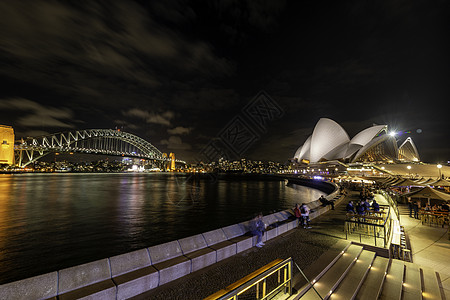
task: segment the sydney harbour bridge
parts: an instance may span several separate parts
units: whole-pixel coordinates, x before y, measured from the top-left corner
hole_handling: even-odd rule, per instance
[[[120,156],[150,160],[157,162],[176,162],[186,164],[181,160],[175,160],[173,154],[169,157],[164,153],[159,150],[149,142],[135,135],[118,130],[108,129],[89,129],[83,130],[70,131],[34,137],[28,137],[16,141],[14,147],[15,165],[23,168],[30,164],[51,153],[75,153],[98,154],[114,156]]]

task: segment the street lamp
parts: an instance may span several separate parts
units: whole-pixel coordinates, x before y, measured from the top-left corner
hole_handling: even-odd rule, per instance
[[[438,164],[437,167],[439,171],[439,179],[441,179],[441,171],[442,165],[440,164]]]
[[[411,172],[410,174],[411,167],[409,164],[407,167],[409,173],[409,177],[411,177]]]

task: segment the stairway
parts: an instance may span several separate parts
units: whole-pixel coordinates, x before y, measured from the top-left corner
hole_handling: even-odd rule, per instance
[[[288,298],[291,299],[320,299],[316,292],[324,299],[341,300],[339,299],[384,300],[396,299],[401,300],[438,299],[445,300],[441,286],[439,277],[437,273],[429,268],[425,268],[413,263],[378,256],[375,251],[364,250],[362,246],[352,244],[348,247],[320,274],[309,284],[305,285],[298,293]],[[314,286],[315,290],[311,287]]]
[[[398,207],[400,216],[408,216],[409,218],[409,210],[408,205],[404,204],[398,204]]]

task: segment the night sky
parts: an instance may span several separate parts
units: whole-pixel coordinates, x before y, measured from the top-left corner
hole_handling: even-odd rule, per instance
[[[390,129],[411,133],[398,136],[401,141],[410,135],[415,142],[423,161],[434,163],[450,161],[449,117],[450,58],[450,1],[383,0],[379,1],[258,1],[254,0],[196,1],[25,1],[0,1],[0,124],[14,126],[16,137],[33,136],[77,129],[120,128],[148,140],[163,152],[174,152],[178,158],[194,162],[204,147],[214,140],[237,117],[243,115],[243,109],[261,91],[265,91],[280,108],[280,113],[255,132],[252,142],[239,155],[252,159],[287,161],[312,132],[314,126],[321,117],[331,118],[343,126],[350,136],[374,124],[387,124]]]

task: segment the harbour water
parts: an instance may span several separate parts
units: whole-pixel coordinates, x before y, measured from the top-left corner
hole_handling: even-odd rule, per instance
[[[219,179],[207,176],[197,177],[169,174],[40,174],[0,175],[0,284],[5,283],[120,254],[200,233],[248,220],[257,212],[267,213],[293,207],[295,203],[308,202],[316,199],[323,193],[315,189],[301,186],[286,187],[283,180],[256,178],[228,177]]]

